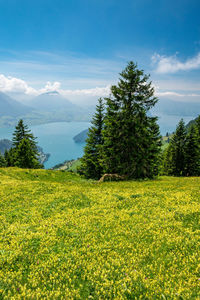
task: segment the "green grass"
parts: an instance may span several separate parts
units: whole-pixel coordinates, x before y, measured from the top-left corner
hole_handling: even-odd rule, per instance
[[[15,168],[0,169],[0,299],[200,299],[200,267],[199,263],[200,229],[200,178],[184,178],[162,177],[155,180],[98,183],[94,181],[88,181],[75,174],[68,172],[44,170],[22,170]]]
[[[69,171],[77,172],[77,168],[81,166],[81,162],[79,158],[78,160],[75,160],[72,165],[69,169]]]
[[[57,170],[62,171],[60,170],[67,171],[71,171],[77,173],[77,169],[81,164],[81,163],[80,159],[78,159],[74,160],[66,161],[53,167],[53,169],[59,171]]]

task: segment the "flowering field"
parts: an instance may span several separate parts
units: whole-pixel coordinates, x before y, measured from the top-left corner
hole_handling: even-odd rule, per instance
[[[178,178],[162,177],[154,181],[138,181],[103,183],[97,183],[82,179],[76,175],[59,171],[7,169],[0,169],[0,299],[154,299],[200,299],[200,178]]]

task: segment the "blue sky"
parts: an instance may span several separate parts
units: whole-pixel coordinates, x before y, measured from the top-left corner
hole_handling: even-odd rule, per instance
[[[25,94],[31,96],[49,90],[59,90],[70,99],[90,95],[95,97],[107,94],[110,84],[117,83],[118,74],[126,65],[127,61],[132,60],[138,63],[138,67],[144,69],[146,73],[150,73],[153,83],[156,87],[156,92],[159,97],[169,97],[181,101],[200,101],[200,1],[196,0],[86,0],[0,0],[0,91]]]

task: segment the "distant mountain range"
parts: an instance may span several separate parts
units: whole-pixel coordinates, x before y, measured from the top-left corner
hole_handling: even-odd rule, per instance
[[[186,126],[187,129],[191,129],[190,128],[193,124],[194,126],[196,122],[198,117],[196,118],[195,119],[190,121]],[[199,114],[200,116],[200,113]]]
[[[3,154],[4,154],[6,150],[9,150],[12,146],[12,141],[11,141],[7,139],[1,139],[0,142],[0,153]]]
[[[48,112],[60,110],[68,110],[73,111],[77,109],[78,109],[78,107],[70,102],[69,100],[61,96],[58,91],[54,91],[52,92],[48,92],[40,95],[34,98],[30,101],[28,103],[30,106],[31,107],[37,110],[42,111]]]
[[[165,98],[163,98],[158,101],[151,111],[152,112],[156,114],[158,113],[160,114],[161,113],[167,115],[173,116],[174,115],[182,117],[192,116],[195,117],[199,114],[200,114],[200,102],[185,102],[172,100]]]
[[[7,95],[1,92],[0,93],[0,117],[5,116],[10,116],[14,117],[23,115],[24,114],[30,113],[33,110],[29,107],[24,105],[13,99]]]
[[[48,92],[40,95],[27,102],[27,106],[13,99],[4,93],[0,92],[0,127],[4,126],[14,126],[21,117],[28,125],[33,125],[52,122],[73,121],[89,121],[91,116],[91,111],[87,109],[81,108],[72,103],[68,100],[60,95],[58,92],[54,91],[55,92]]]

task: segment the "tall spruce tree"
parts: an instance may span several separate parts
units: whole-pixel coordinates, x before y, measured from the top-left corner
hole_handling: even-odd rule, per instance
[[[37,152],[36,139],[28,128],[28,126],[24,124],[23,120],[21,118],[15,128],[15,130],[13,134],[12,143],[14,148],[17,148],[22,140],[24,139],[28,139],[30,142],[32,146],[32,149]]]
[[[186,176],[199,176],[200,174],[200,144],[199,139],[197,126],[193,125],[190,128],[186,138],[185,147],[185,170],[184,172]]]
[[[162,173],[166,175],[181,176],[200,176],[200,117],[198,117],[195,124],[191,125],[187,133],[187,131],[183,120],[180,121],[172,138],[170,141],[168,148],[164,151],[163,158],[163,162]]]
[[[17,125],[13,134],[13,138],[12,140],[13,146],[10,150],[6,151],[5,156],[7,166],[17,166],[23,168],[40,168],[44,167],[39,163],[38,157],[38,153],[35,138],[28,128],[28,126],[24,124],[23,120],[19,120],[18,124]]]
[[[32,141],[27,138],[23,138],[25,139],[22,139],[16,149],[15,164],[15,166],[17,166],[21,168],[33,168],[35,169],[40,168],[42,167],[37,158],[37,156],[35,152],[32,147]]]
[[[200,142],[200,115],[199,115],[196,120],[195,127],[196,125],[198,137],[199,139],[199,144]]]
[[[161,164],[161,147],[162,143],[161,142],[160,129],[158,124],[157,123],[157,117],[150,117],[148,118],[149,124],[147,130],[149,134],[148,139],[150,141],[147,148],[147,158],[146,162],[147,166],[146,168],[147,172],[147,176],[150,177],[156,176],[160,172]]]
[[[161,174],[164,175],[173,175],[172,168],[172,149],[171,142],[170,142],[167,148],[163,151],[162,160],[162,165]]]
[[[16,157],[16,152],[14,148],[10,148],[10,149],[5,151],[4,156],[6,163],[6,167],[11,167],[15,165]]]
[[[183,119],[181,119],[172,138],[171,143],[171,175],[178,176],[183,176],[185,171],[185,152],[186,132],[186,128]]]
[[[1,153],[0,151],[0,167],[6,167],[6,161],[4,157]]]
[[[100,163],[101,155],[101,149],[103,142],[102,133],[104,118],[104,106],[103,101],[101,98],[98,100],[98,104],[96,107],[96,112],[91,122],[92,124],[91,128],[89,128],[88,138],[86,140],[86,145],[84,149],[84,154],[81,160],[81,170],[79,169],[87,178],[99,179],[101,177],[102,173],[102,168]]]
[[[103,132],[102,161],[102,168],[105,173],[117,173],[120,175],[124,175],[130,178],[137,178],[152,177],[158,173],[158,169],[160,146],[160,137],[158,125],[156,124],[157,118],[152,118],[147,115],[147,111],[154,106],[158,99],[154,95],[154,90],[148,76],[144,74],[143,70],[138,70],[137,65],[130,61],[128,65],[120,75],[119,84],[111,87],[111,97],[105,98],[107,107],[105,118],[105,126]]]

